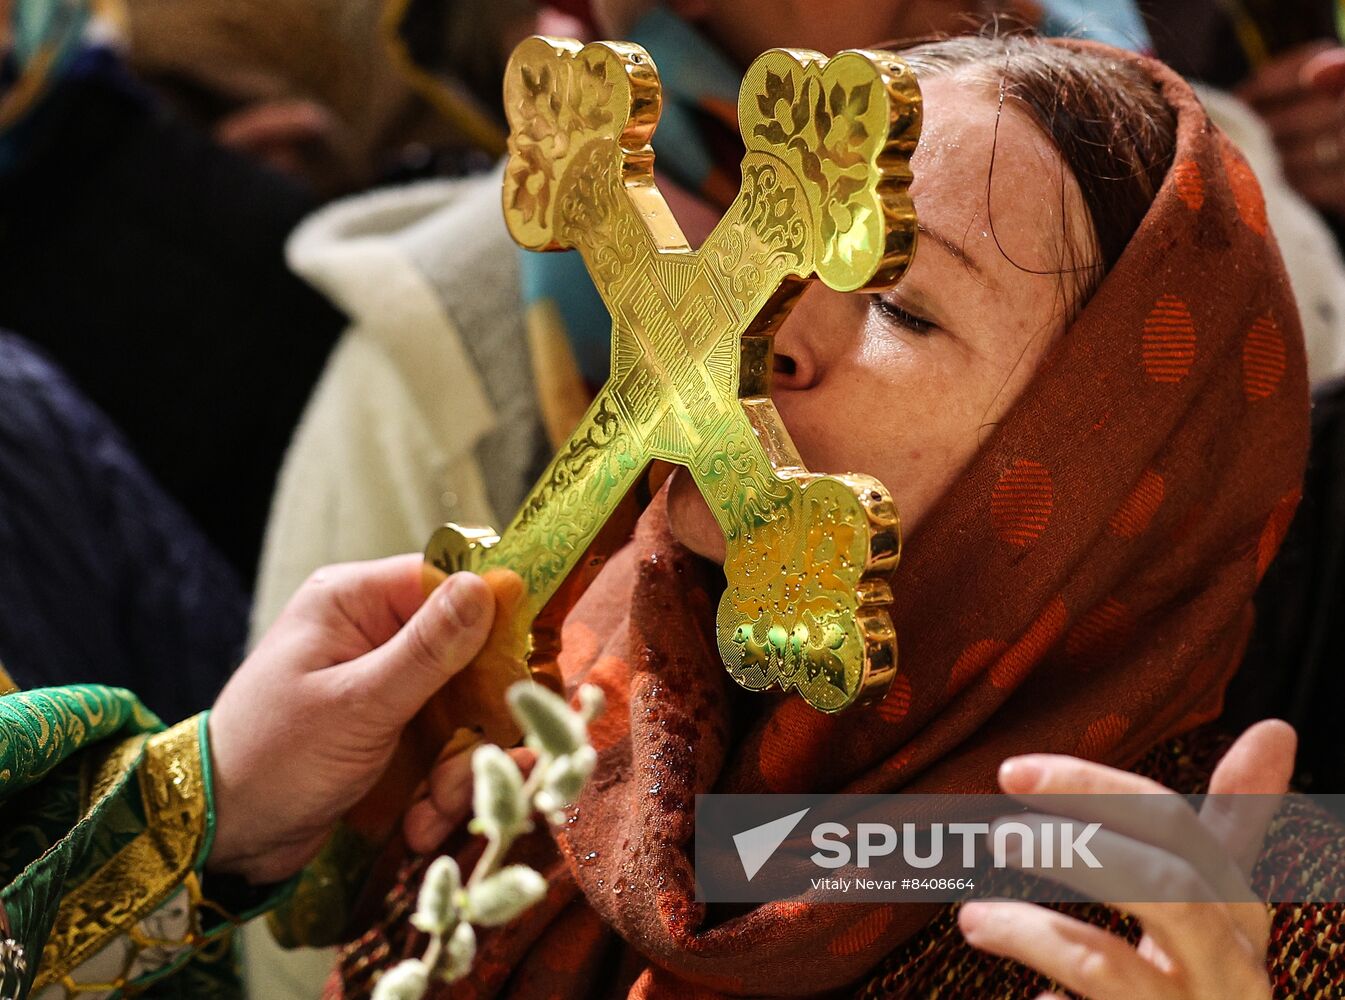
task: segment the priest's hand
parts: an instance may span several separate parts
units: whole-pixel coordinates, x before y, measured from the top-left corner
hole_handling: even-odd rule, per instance
[[[244,877],[254,883],[279,881],[299,871],[316,853],[335,821],[373,786],[390,759],[402,729],[437,690],[468,663],[483,644],[494,614],[494,598],[481,578],[463,572],[450,577],[426,600],[421,587],[421,556],[408,556],[328,567],[310,576],[221,693],[208,720],[218,827],[207,868]]]
[[[1102,859],[1106,874],[1082,867],[1042,873],[1095,898],[1105,898],[1088,879],[1121,877],[1127,887],[1155,899],[1175,883],[1186,887],[1182,898],[1209,902],[1116,903],[1139,921],[1145,934],[1137,948],[1100,928],[1038,905],[1016,901],[976,901],[961,906],[959,926],[971,946],[1027,964],[1087,1000],[1269,1000],[1272,994],[1265,965],[1271,922],[1266,904],[1255,901],[1247,882],[1279,795],[1287,791],[1296,747],[1295,731],[1283,721],[1266,721],[1249,728],[1227,752],[1210,779],[1210,795],[1248,795],[1247,800],[1209,800],[1199,816],[1181,800],[1156,823],[1156,812],[1131,810],[1111,823],[1104,822],[1107,806],[1099,803],[1099,815],[1078,817],[1104,823],[1089,848]],[[1172,794],[1146,778],[1072,757],[1038,754],[1008,759],[1001,767],[1000,783],[1005,792],[1030,802],[1038,795]],[[1063,1000],[1056,993],[1038,999]],[[1148,880],[1162,880],[1147,890]]]

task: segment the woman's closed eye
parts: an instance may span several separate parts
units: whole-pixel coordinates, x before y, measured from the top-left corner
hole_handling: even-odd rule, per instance
[[[873,309],[882,317],[884,322],[897,324],[918,335],[925,335],[937,329],[937,324],[931,320],[919,316],[880,294],[874,294],[871,299]]]

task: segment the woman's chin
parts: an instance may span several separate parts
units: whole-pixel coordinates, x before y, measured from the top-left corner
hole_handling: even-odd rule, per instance
[[[678,542],[697,555],[722,565],[726,554],[725,542],[721,531],[690,474],[685,468],[679,467],[672,472],[668,503],[670,529]]]

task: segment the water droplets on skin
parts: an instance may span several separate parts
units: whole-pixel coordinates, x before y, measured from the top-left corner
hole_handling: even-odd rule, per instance
[[[599,852],[595,850],[596,851],[591,851],[581,857],[580,862],[583,865],[588,865],[593,863],[600,857]]]
[[[662,782],[658,781],[649,787],[648,792],[649,795],[656,795],[662,790]]]

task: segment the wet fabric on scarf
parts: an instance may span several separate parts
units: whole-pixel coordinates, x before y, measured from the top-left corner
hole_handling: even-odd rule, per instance
[[[894,621],[901,646],[899,675],[881,705],[826,717],[793,696],[749,695],[734,689],[720,663],[712,630],[719,573],[673,541],[662,496],[645,512],[634,541],[610,564],[565,624],[563,664],[569,681],[601,684],[610,707],[593,729],[599,767],[569,820],[552,829],[561,862],[550,867],[551,894],[515,924],[485,938],[471,980],[435,996],[517,998],[619,996],[809,995],[851,984],[928,923],[937,907],[772,903],[724,919],[695,901],[690,853],[697,792],[992,792],[999,762],[1020,751],[1060,752],[1128,768],[1161,742],[1218,716],[1226,683],[1240,662],[1252,617],[1252,594],[1284,535],[1298,500],[1308,438],[1308,402],[1304,353],[1297,311],[1253,175],[1180,78],[1155,62],[1109,50],[1152,74],[1177,116],[1176,160],[1130,245],[970,465],[926,518],[894,575]],[[421,868],[413,866],[391,899],[388,920],[352,947],[327,996],[365,996],[370,968],[424,947],[404,921]]]

